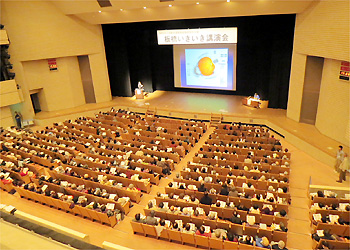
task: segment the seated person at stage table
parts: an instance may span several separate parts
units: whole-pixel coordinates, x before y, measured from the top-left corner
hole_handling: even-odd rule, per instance
[[[256,93],[254,95],[254,99],[259,100],[260,100],[260,96]]]

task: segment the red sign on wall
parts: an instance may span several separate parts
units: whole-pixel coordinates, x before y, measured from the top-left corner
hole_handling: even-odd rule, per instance
[[[339,79],[349,81],[350,73],[350,62],[344,61],[341,62],[341,63],[339,75]]]
[[[58,70],[56,59],[48,59],[48,63],[50,71],[53,71]]]

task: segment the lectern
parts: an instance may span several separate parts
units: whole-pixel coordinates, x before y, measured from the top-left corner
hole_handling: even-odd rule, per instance
[[[144,93],[143,89],[136,88],[135,91],[136,100],[137,99],[144,99]]]

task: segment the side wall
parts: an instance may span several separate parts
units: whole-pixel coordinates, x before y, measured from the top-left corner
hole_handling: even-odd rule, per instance
[[[338,77],[340,66],[340,60],[325,59],[324,64],[322,78],[316,122],[316,126],[320,132],[348,146],[349,146],[349,133],[350,129],[349,120],[349,107],[350,83],[343,80],[339,80]]]
[[[30,98],[29,91],[35,88],[44,88],[46,101],[41,104],[49,111],[75,107],[85,103],[77,55],[89,55],[96,97],[96,102],[105,102],[111,100],[109,81],[103,41],[101,25],[90,25],[74,17],[64,15],[56,6],[48,1],[38,0],[40,1],[1,1],[1,10],[2,22],[5,26],[11,43],[9,48],[10,60],[13,65],[13,70],[16,74],[16,81],[21,87],[24,97],[24,102],[21,111],[24,119],[32,119],[34,114]],[[50,72],[47,63],[49,58],[57,58],[58,72]]]
[[[343,105],[339,102],[333,106],[336,99],[342,100],[347,99],[347,104],[349,99],[349,84],[338,80],[339,66],[337,69],[335,64],[339,64],[341,60],[350,61],[349,38],[349,1],[338,0],[340,1],[320,1],[313,4],[301,14],[297,14],[296,21],[292,62],[287,113],[287,116],[296,121],[300,121],[301,106],[305,75],[306,59],[308,55],[326,58],[322,76],[321,86],[316,123],[316,127],[324,134],[340,142],[349,146],[349,140],[345,138],[349,124],[349,108],[345,101]],[[334,126],[334,123],[343,123],[346,125]],[[337,109],[337,111],[330,112],[329,109]],[[331,91],[329,99],[327,91]]]
[[[78,61],[77,57],[65,57],[57,59],[58,71],[49,71],[47,60],[43,60],[27,61],[22,63],[27,86],[29,90],[43,89],[39,92],[39,97],[42,111],[54,111],[73,107],[85,104],[85,100],[83,90]]]

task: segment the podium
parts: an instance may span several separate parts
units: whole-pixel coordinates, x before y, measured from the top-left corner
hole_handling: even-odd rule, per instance
[[[144,99],[144,90],[142,89],[136,88],[135,91],[135,95],[136,99]]]
[[[268,102],[270,101],[266,100],[267,101],[260,100],[250,97],[244,97],[242,100],[242,104],[250,107],[257,108],[267,108],[268,106]]]

